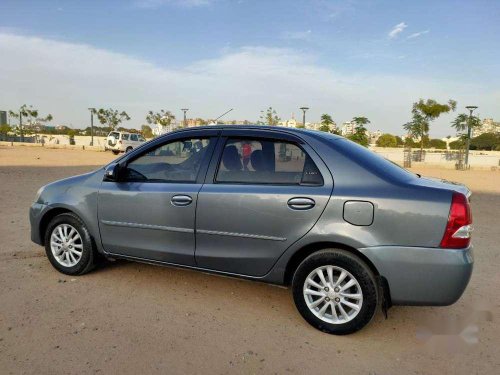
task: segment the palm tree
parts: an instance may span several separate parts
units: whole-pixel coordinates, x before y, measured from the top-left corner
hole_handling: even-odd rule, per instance
[[[450,99],[447,104],[442,104],[433,99],[429,99],[425,100],[421,99],[417,102],[413,103],[412,112],[412,121],[409,122],[403,125],[403,128],[408,131],[411,135],[415,137],[419,136],[421,145],[421,156],[423,153],[424,136],[429,134],[430,122],[438,118],[441,114],[456,110],[456,101]]]
[[[329,114],[322,114],[321,117],[321,125],[319,128],[320,131],[329,132],[331,131],[331,128],[334,123],[333,119],[332,118]]]

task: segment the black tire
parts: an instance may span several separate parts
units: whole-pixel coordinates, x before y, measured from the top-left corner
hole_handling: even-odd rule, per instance
[[[115,155],[117,155],[121,152],[118,150],[112,150],[112,153]]]
[[[129,146],[129,147],[126,148],[125,153],[127,153],[133,150],[133,148]]]
[[[317,329],[330,334],[341,335],[351,334],[361,329],[371,321],[375,314],[379,298],[377,285],[374,274],[366,264],[360,259],[348,251],[339,249],[329,249],[316,252],[307,257],[298,267],[295,272],[292,283],[294,301],[298,310],[305,320]],[[358,282],[362,292],[362,304],[360,309],[356,316],[351,320],[344,323],[330,323],[323,320],[316,316],[309,308],[306,302],[303,291],[304,285],[309,274],[319,267],[329,265],[339,267],[349,272]]]
[[[88,230],[85,225],[78,216],[72,213],[65,213],[57,216],[52,219],[47,227],[45,234],[45,249],[48,258],[53,267],[63,274],[72,275],[82,275],[90,271],[94,266],[94,261],[95,257],[92,239]],[[70,267],[65,266],[57,261],[54,256],[51,249],[51,235],[54,229],[61,224],[68,224],[75,228],[81,238],[83,247],[81,257],[78,262],[74,266]]]

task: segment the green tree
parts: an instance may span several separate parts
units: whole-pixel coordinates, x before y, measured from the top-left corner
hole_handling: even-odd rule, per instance
[[[358,117],[354,117],[352,120],[356,125],[358,127],[364,127],[366,132],[366,126],[371,123],[370,120],[369,121],[367,117],[363,117],[362,116]]]
[[[462,136],[465,140],[465,145],[466,151],[468,154],[467,145],[471,148],[470,143],[471,139],[470,138],[473,129],[481,126],[481,121],[479,117],[475,116],[470,116],[464,113],[458,115],[452,122],[452,126],[456,129],[459,134],[462,134]]]
[[[354,134],[348,137],[351,140],[366,147],[368,146],[369,142],[368,136],[367,134],[367,130],[365,126],[371,122],[365,117],[354,117],[352,121],[356,124],[356,128]]]
[[[412,112],[412,120],[409,122],[403,125],[403,128],[408,131],[409,134],[414,137],[420,137],[420,143],[421,153],[423,152],[424,144],[424,136],[429,134],[430,123],[438,118],[441,114],[456,110],[456,101],[450,99],[447,104],[442,104],[433,99],[429,99],[425,100],[421,99],[417,102],[413,103]]]
[[[391,134],[387,134],[387,133],[381,135],[376,142],[376,145],[380,147],[397,147],[398,144],[395,136]]]
[[[334,123],[334,122],[332,118],[329,114],[322,114],[321,117],[321,124],[319,128],[320,131],[327,132],[331,132],[332,130],[332,126]]]
[[[450,142],[449,145],[450,149],[456,150],[463,149],[465,144],[464,140],[462,139],[458,139],[458,140]]]
[[[277,112],[271,107],[272,106],[268,107],[266,111],[261,111],[261,114],[260,119],[257,124],[264,125],[269,125],[274,126],[278,125],[281,120],[282,119],[277,116]]]
[[[154,136],[152,130],[152,128],[148,125],[142,125],[141,127],[141,131],[142,135],[146,138],[153,138]]]
[[[163,109],[159,111],[160,112],[149,111],[146,117],[146,122],[151,125],[155,125],[158,124],[162,126],[169,126],[175,118],[175,116],[168,110],[163,110]]]
[[[464,113],[460,114],[459,113],[452,123],[452,127],[454,128],[460,133],[465,131],[468,130],[468,126],[470,126],[472,130],[473,129],[481,126],[481,121],[479,117],[475,116],[469,117],[469,115]]]
[[[439,149],[446,149],[446,142],[440,139],[430,139],[429,142],[429,147]]]
[[[97,117],[100,123],[114,130],[124,121],[130,120],[130,116],[124,111],[120,112],[117,110],[111,109],[105,109],[101,108],[99,109],[93,109],[92,112],[97,115]]]
[[[496,150],[500,145],[500,135],[492,133],[485,133],[473,138],[472,139],[470,145],[470,149],[481,150]]]
[[[24,139],[24,135],[26,131],[23,125],[23,119],[26,120],[27,124],[31,126],[44,122],[48,122],[53,120],[53,115],[49,114],[45,117],[39,117],[39,110],[32,107],[32,105],[28,105],[24,104],[18,110],[14,111],[10,110],[9,112],[9,116],[15,118],[19,120],[19,130],[22,142]],[[27,129],[27,133],[31,133],[31,129]]]
[[[304,129],[305,127],[305,125],[303,124],[299,124],[295,126],[297,127],[296,128]]]
[[[12,128],[7,124],[4,124],[0,125],[0,135],[5,136],[10,132],[12,131]]]
[[[397,142],[397,146],[401,146],[405,144],[404,143],[403,139],[399,136],[395,136]]]

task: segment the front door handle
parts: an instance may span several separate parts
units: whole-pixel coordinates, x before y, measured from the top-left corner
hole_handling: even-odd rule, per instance
[[[315,202],[313,199],[304,197],[295,197],[290,199],[289,199],[287,203],[290,208],[296,210],[305,210],[313,208],[315,206]]]
[[[175,206],[186,206],[192,203],[192,199],[190,196],[186,195],[174,195],[171,199],[171,204]]]

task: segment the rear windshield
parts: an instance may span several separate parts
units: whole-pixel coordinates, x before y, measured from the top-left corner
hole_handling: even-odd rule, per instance
[[[333,147],[367,169],[378,174],[392,177],[404,181],[417,177],[413,173],[372,151],[356,143],[346,139],[331,135],[325,132],[321,132],[321,136]]]

